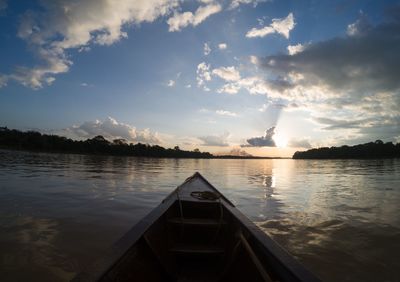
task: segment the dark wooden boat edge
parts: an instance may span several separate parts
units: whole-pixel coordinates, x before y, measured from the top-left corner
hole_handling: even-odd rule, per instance
[[[119,261],[129,250],[158,219],[158,218],[172,206],[177,199],[175,196],[180,187],[198,176],[204,182],[221,197],[223,206],[229,210],[240,222],[249,234],[256,238],[258,250],[262,252],[269,258],[268,262],[270,266],[280,273],[282,281],[322,281],[308,270],[282,247],[275,241],[265,233],[234,206],[234,204],[230,201],[221,193],[205,178],[199,172],[195,172],[192,176],[188,177],[184,182],[175,189],[155,208],[128,231],[98,260],[76,276],[70,281],[99,281],[114,265],[118,264]]]

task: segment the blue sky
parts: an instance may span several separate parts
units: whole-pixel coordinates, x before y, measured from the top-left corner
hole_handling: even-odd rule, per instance
[[[312,147],[362,143],[379,139],[396,142],[400,140],[399,90],[400,86],[399,63],[400,10],[398,1],[289,1],[215,0],[191,1],[161,0],[145,1],[67,0],[17,1],[0,0],[0,122],[2,126],[24,130],[33,129],[67,136],[76,139],[86,139],[100,134],[110,139],[122,137],[131,142],[143,142],[171,147],[177,145],[186,149],[198,148],[212,152],[280,156],[289,156],[295,151]]]

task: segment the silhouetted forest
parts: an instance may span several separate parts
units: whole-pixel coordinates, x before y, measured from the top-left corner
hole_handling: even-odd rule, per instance
[[[384,143],[382,140],[376,140],[378,141],[368,143],[351,146],[346,145],[339,147],[326,147],[308,150],[302,152],[298,151],[293,155],[293,159],[344,159],[357,158],[361,159],[372,158],[400,158],[400,143],[394,144],[391,142]]]
[[[38,132],[32,131],[23,132],[18,130],[11,130],[6,127],[0,127],[0,147],[2,148],[50,152],[78,153],[87,154],[121,155],[128,156],[154,157],[177,158],[211,158],[214,156],[207,152],[200,152],[198,148],[193,151],[188,151],[182,150],[177,146],[172,149],[163,147],[156,145],[151,145],[139,143],[135,144],[129,143],[123,139],[116,139],[111,142],[107,140],[102,136],[98,136],[84,141],[77,141],[62,136],[42,134]]]

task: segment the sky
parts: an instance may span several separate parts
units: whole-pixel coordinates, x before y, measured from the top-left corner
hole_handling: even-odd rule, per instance
[[[209,0],[189,1],[167,0],[56,0],[24,1],[0,0],[0,126],[23,130],[35,130],[49,134],[56,134],[79,140],[101,135],[109,139],[124,138],[129,142],[154,144],[191,150],[195,148],[219,154],[228,154],[289,157],[296,151],[313,147],[351,145],[373,141],[400,142],[400,1],[361,1]]]

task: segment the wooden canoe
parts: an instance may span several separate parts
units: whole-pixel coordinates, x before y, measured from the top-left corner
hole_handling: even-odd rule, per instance
[[[162,203],[124,235],[113,247],[106,256],[77,276],[72,281],[256,281],[320,281],[313,274],[308,271],[283,249],[245,216],[198,172],[196,172],[164,199]]]

